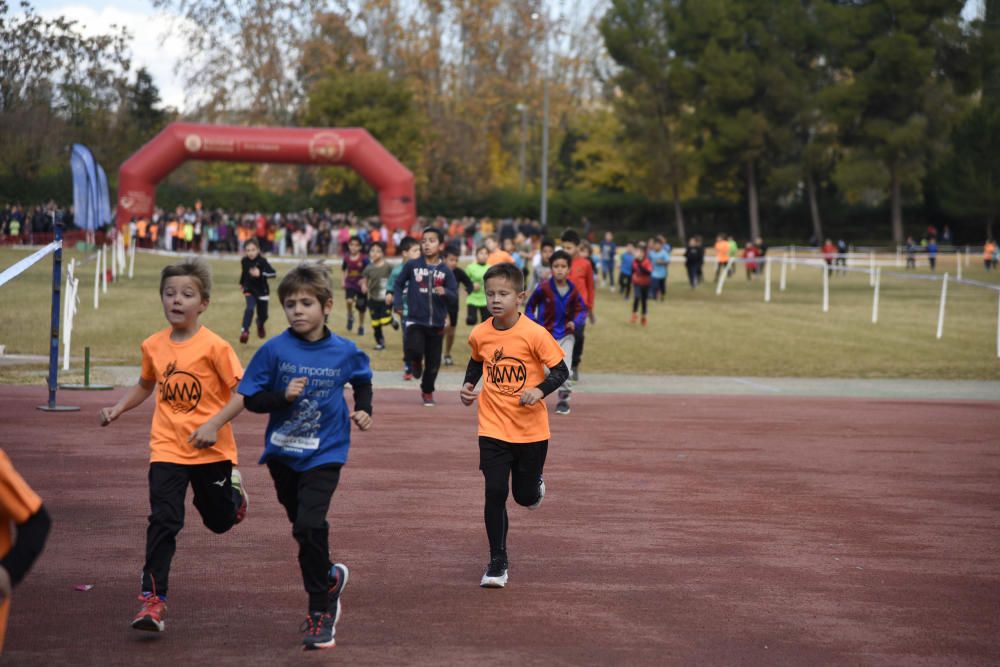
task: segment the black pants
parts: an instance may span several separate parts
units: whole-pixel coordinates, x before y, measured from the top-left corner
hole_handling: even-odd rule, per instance
[[[329,527],[327,517],[332,497],[339,481],[341,464],[324,465],[301,473],[279,462],[269,461],[267,465],[275,486],[279,502],[284,508],[293,527],[292,534],[299,546],[298,559],[304,586],[309,598],[309,611],[327,612],[328,604],[329,573],[332,565],[329,555]]]
[[[390,324],[391,317],[389,308],[384,301],[376,300],[369,301],[371,323],[373,330],[375,340],[377,344],[384,344],[384,335],[382,331],[382,327]]]
[[[477,317],[479,322],[484,322],[490,317],[488,309],[484,306],[476,306],[471,304],[467,304],[466,324],[470,326],[477,324]]]
[[[619,290],[624,298],[628,298],[630,294],[632,282],[632,276],[624,273],[619,273]]]
[[[226,533],[234,524],[242,499],[231,483],[232,464],[229,460],[206,464],[188,465],[160,462],[151,463],[148,476],[151,512],[148,519],[145,563],[143,568],[141,590],[163,596],[168,592],[170,564],[176,549],[176,537],[184,525],[185,501],[188,484],[193,488],[194,504],[207,528],[216,533]]]
[[[633,314],[637,312],[641,302],[641,314],[646,317],[647,313],[647,301],[649,294],[650,286],[635,285],[634,290],[634,297],[632,309]]]
[[[530,506],[539,500],[539,484],[542,474],[548,446],[548,440],[532,443],[514,444],[483,436],[479,436],[480,466],[485,482],[485,498],[484,517],[489,543],[491,557],[506,557],[506,540],[508,529],[508,519],[506,508],[508,489],[512,490],[515,502],[523,506]]]
[[[416,324],[410,324],[407,328],[405,345],[406,359],[412,369],[414,361],[423,359],[423,374],[421,378],[421,391],[425,393],[433,393],[435,389],[435,381],[439,371],[441,361],[443,340],[443,330]]]
[[[242,329],[248,331],[252,321],[255,308],[256,308],[258,325],[261,326],[268,320],[268,299],[263,299],[249,294],[245,294],[246,305],[243,317],[242,325]]]
[[[700,267],[697,265],[691,264],[693,265],[686,265],[686,269],[690,286],[694,288],[698,285],[700,277]]]
[[[572,369],[578,368],[582,358],[583,351],[585,340],[586,323],[577,328],[574,332],[575,341],[572,358]]]

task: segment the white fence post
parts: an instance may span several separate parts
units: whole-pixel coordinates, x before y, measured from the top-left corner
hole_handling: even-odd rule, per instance
[[[128,277],[131,280],[133,277],[135,255],[136,253],[136,238],[132,237],[130,241],[129,252]]]
[[[793,245],[790,249],[790,256],[792,261],[791,266],[792,266],[792,270],[796,270],[795,255],[795,246]]]
[[[769,303],[771,300],[771,262],[766,260],[765,267],[765,284],[764,299],[765,303]]]
[[[95,310],[99,308],[99,291],[101,271],[101,261],[100,256],[102,251],[98,248],[95,258],[94,293],[94,308]]]
[[[962,260],[961,254],[959,251],[956,255],[957,276],[957,280],[961,281],[963,273]]]
[[[785,291],[786,287],[786,279],[788,260],[788,254],[789,253],[785,252],[782,259],[779,282],[779,291]]]
[[[872,312],[872,323],[876,324],[878,320],[879,297],[881,268],[876,268],[874,276],[875,276]]]
[[[898,245],[896,248],[896,268],[903,268],[901,248]]]
[[[941,296],[940,299],[939,313],[936,338],[941,340],[943,333],[943,328],[947,295],[947,288],[949,275],[946,271],[943,276]]]
[[[101,250],[101,271],[102,293],[107,293],[107,258],[108,246],[104,245]]]
[[[871,250],[870,255],[870,261],[869,282],[869,286],[874,287],[875,283],[875,277],[876,265],[875,252]]]
[[[827,313],[829,310],[829,267],[823,263],[821,270],[823,271],[823,291],[822,312]]]
[[[730,262],[727,262],[723,265],[719,264],[722,266],[720,277],[716,289],[716,296],[721,295],[728,273],[729,266]]]

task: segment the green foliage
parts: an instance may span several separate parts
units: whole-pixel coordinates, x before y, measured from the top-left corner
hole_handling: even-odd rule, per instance
[[[956,128],[952,136],[953,148],[952,156],[940,169],[938,182],[943,205],[951,214],[984,219],[989,228],[995,220],[1000,219],[1000,108],[984,104],[971,112]]]

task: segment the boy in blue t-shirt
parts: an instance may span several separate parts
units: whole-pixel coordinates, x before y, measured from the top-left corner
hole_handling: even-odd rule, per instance
[[[670,245],[663,236],[657,236],[653,240],[647,255],[653,265],[651,297],[655,300],[663,301],[666,293],[667,278],[672,249]]]
[[[329,555],[327,513],[343,466],[347,462],[351,424],[368,431],[372,423],[372,373],[367,355],[360,351],[355,343],[331,333],[324,324],[333,307],[332,289],[328,269],[316,264],[301,264],[286,275],[278,287],[279,299],[291,327],[264,343],[253,357],[238,388],[249,411],[270,414],[265,436],[265,449],[259,463],[267,465],[280,501],[293,525],[293,534],[299,545],[298,559],[309,602],[303,645],[308,650],[335,646],[335,626],[341,611],[340,596],[348,580],[348,568],[340,563],[332,564]],[[342,390],[348,382],[354,387],[354,412],[348,409]]]
[[[632,242],[628,242],[621,256],[620,264],[619,283],[619,290],[625,300],[629,299],[631,290],[633,270],[633,263],[635,256],[635,247]]]
[[[606,284],[613,293],[616,289],[615,282],[614,266],[617,252],[617,246],[614,241],[614,234],[610,231],[606,231],[603,239],[600,244],[601,272],[602,283]]]

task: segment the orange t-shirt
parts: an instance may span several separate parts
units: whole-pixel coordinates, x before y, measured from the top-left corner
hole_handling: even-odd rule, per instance
[[[237,464],[237,450],[230,423],[218,430],[216,445],[205,449],[196,449],[188,441],[190,434],[226,406],[242,377],[243,369],[231,345],[202,324],[196,335],[181,343],[171,341],[169,328],[152,335],[142,343],[141,379],[157,382],[156,403],[150,434],[151,462],[165,462],[192,465],[228,460]]]
[[[721,241],[717,241],[714,247],[716,252],[717,260],[720,263],[729,261],[730,245],[728,241],[723,240]]]
[[[512,255],[504,250],[498,248],[498,249],[489,254],[487,260],[487,264],[491,266],[497,264],[506,262],[509,263],[515,263]]]
[[[984,246],[984,252],[983,254],[984,260],[991,260],[996,248],[995,244],[991,243],[986,243]]]
[[[17,472],[6,453],[0,448],[0,558],[5,557],[12,547],[12,524],[20,524],[25,522],[41,508],[42,499],[34,492]],[[0,652],[3,647],[9,611],[9,598],[0,603]]]
[[[483,362],[483,384],[478,406],[479,435],[494,438],[511,443],[528,443],[546,440],[550,437],[547,408],[543,400],[532,406],[522,406],[519,401],[523,390],[539,386],[545,379],[545,369],[555,367],[565,356],[560,346],[546,329],[522,314],[514,326],[506,330],[496,330],[491,317],[473,329],[469,337],[472,360]]]

